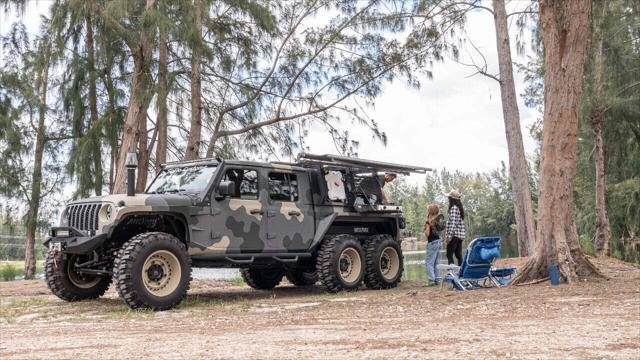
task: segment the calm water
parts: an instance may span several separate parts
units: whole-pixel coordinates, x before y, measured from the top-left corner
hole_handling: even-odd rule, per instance
[[[402,280],[409,281],[427,281],[427,277],[425,263],[425,259],[426,255],[425,250],[421,250],[417,251],[403,251],[404,259],[404,271],[403,275]],[[447,264],[447,262],[445,254],[445,250],[441,250],[439,259],[441,264]]]
[[[427,280],[425,265],[425,251],[410,251],[408,252],[404,252],[404,271],[402,279],[406,281],[425,281]],[[228,280],[240,277],[239,269],[221,269],[199,268],[193,268],[192,275],[194,279],[205,279]],[[444,251],[442,249],[440,260],[441,263],[446,264],[446,259]]]

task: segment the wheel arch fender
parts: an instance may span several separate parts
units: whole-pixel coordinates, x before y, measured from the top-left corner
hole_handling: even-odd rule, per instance
[[[320,220],[318,223],[313,241],[310,247],[312,250],[316,249],[318,245],[322,242],[327,232],[333,223],[336,218],[337,214],[333,213],[328,216]]]
[[[164,212],[132,212],[127,214],[109,229],[107,237],[110,239],[118,238],[118,235],[122,235],[126,240],[140,233],[147,232],[165,232],[176,237],[188,247],[191,237],[191,228],[186,218],[183,213],[170,211]]]

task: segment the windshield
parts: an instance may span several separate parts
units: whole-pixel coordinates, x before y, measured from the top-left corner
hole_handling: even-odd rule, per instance
[[[216,169],[215,165],[208,165],[206,166],[196,166],[171,168],[167,168],[163,170],[149,187],[146,193],[176,193],[180,192],[199,193],[205,190]]]

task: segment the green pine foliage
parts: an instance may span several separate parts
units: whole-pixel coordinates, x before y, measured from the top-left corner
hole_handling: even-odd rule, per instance
[[[433,203],[438,204],[441,212],[446,216],[448,209],[448,204],[445,194],[454,189],[460,191],[465,212],[465,227],[467,235],[467,241],[480,236],[500,236],[502,240],[502,256],[517,256],[518,252],[517,243],[515,218],[509,180],[506,168],[503,162],[502,167],[486,173],[469,173],[458,171],[449,171],[445,169],[428,174],[423,185],[419,187],[410,185],[401,179],[386,188],[395,202],[402,205],[407,223],[407,235],[418,236],[422,233],[426,219],[426,209],[428,204]]]

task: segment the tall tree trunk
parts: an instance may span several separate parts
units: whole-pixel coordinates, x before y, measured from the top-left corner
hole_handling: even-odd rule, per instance
[[[138,161],[139,165],[137,170],[138,170],[136,181],[136,192],[140,193],[144,192],[146,185],[148,173],[149,163],[149,154],[147,146],[148,145],[147,122],[146,117],[143,122],[142,120],[139,125],[139,134],[138,151]]]
[[[214,156],[216,142],[219,140],[220,129],[222,125],[223,121],[223,117],[218,115],[218,119],[214,128],[214,130],[210,140],[207,148],[206,157],[209,158]]]
[[[87,64],[89,75],[89,96],[90,118],[90,135],[93,141],[94,180],[94,189],[97,196],[102,194],[103,179],[101,139],[101,132],[99,128],[97,106],[96,83],[96,75],[94,55],[94,43],[91,13],[89,11],[85,17],[86,32]]]
[[[509,172],[514,202],[515,217],[517,228],[518,249],[520,256],[528,256],[534,252],[536,239],[533,209],[529,184],[527,161],[525,155],[513,75],[513,71],[510,44],[504,0],[493,0],[494,19],[496,31],[497,49],[499,63],[501,96],[503,113],[509,157]]]
[[[578,119],[582,88],[583,65],[585,60],[587,39],[590,27],[591,2],[580,0],[541,0],[540,5],[540,23],[545,52],[544,99],[544,118],[541,156],[540,189],[538,209],[538,222],[537,245],[535,255],[529,259],[513,283],[520,283],[548,276],[548,266],[557,266],[562,279],[567,282],[573,282],[580,277],[600,274],[584,255],[579,244],[575,220],[573,185],[576,169],[576,158]]]
[[[117,154],[118,150],[117,148],[117,144],[111,143],[110,163],[109,166],[109,194],[113,194],[114,187],[115,183],[115,165],[117,161]]]
[[[195,14],[194,25],[194,35],[196,38],[192,47],[191,70],[191,123],[185,156],[185,160],[192,160],[199,158],[199,149],[201,141],[201,134],[202,124],[201,115],[202,111],[201,88],[201,53],[202,11],[202,3],[196,0],[194,7]]]
[[[603,256],[608,254],[611,232],[610,225],[606,208],[606,189],[603,142],[602,137],[603,107],[601,100],[603,97],[603,84],[602,80],[603,70],[603,43],[602,26],[603,20],[606,15],[607,1],[603,1],[598,5],[602,6],[602,12],[599,24],[594,26],[594,41],[595,45],[594,62],[594,67],[593,71],[594,75],[593,84],[594,88],[590,118],[591,126],[594,133],[595,153],[595,210],[596,214],[595,241],[596,252],[598,256]]]
[[[142,122],[147,122],[147,110],[152,94],[152,83],[151,74],[152,52],[151,41],[152,33],[155,29],[148,20],[144,25],[137,42],[130,45],[130,49],[134,62],[133,74],[130,94],[127,112],[123,128],[122,140],[120,146],[118,154],[115,180],[112,193],[125,193],[127,186],[127,174],[125,164],[126,154],[130,152],[136,152],[137,147],[140,140],[140,129]],[[145,159],[138,158],[138,165],[139,169],[148,169],[148,155],[145,163],[141,161]],[[150,10],[154,4],[154,0],[146,0],[146,11]]]
[[[166,163],[167,153],[167,96],[168,92],[167,77],[167,35],[163,25],[161,25],[159,35],[159,48],[158,71],[158,95],[157,99],[158,105],[158,111],[156,123],[157,131],[157,140],[155,161],[156,167],[156,173],[160,171],[162,163]]]
[[[113,82],[110,71],[101,72],[102,81],[104,85],[107,96],[107,108],[104,116],[106,124],[104,131],[105,141],[109,148],[108,182],[107,193],[112,193],[115,175],[115,168],[117,149],[119,126],[118,122],[115,121],[117,112],[116,95]],[[107,48],[104,55],[106,59],[105,69],[111,69],[113,65],[113,57]]]
[[[125,162],[127,153],[131,152],[135,153],[140,139],[140,127],[143,121],[146,122],[146,111],[151,90],[149,73],[150,71],[150,59],[145,58],[147,52],[140,51],[134,54],[134,69],[128,107],[123,128],[122,140],[118,154],[116,170],[116,176],[112,193],[126,193],[127,181]],[[139,159],[138,163],[139,168],[146,166]],[[141,39],[141,47],[149,44],[142,45]]]
[[[29,200],[29,207],[26,220],[26,235],[25,258],[25,279],[34,279],[36,268],[35,241],[41,196],[42,174],[42,164],[44,149],[46,144],[45,123],[45,119],[47,107],[47,93],[49,66],[48,65],[48,58],[46,60],[37,85],[39,89],[38,124],[36,129],[36,139],[31,188],[31,192]]]

